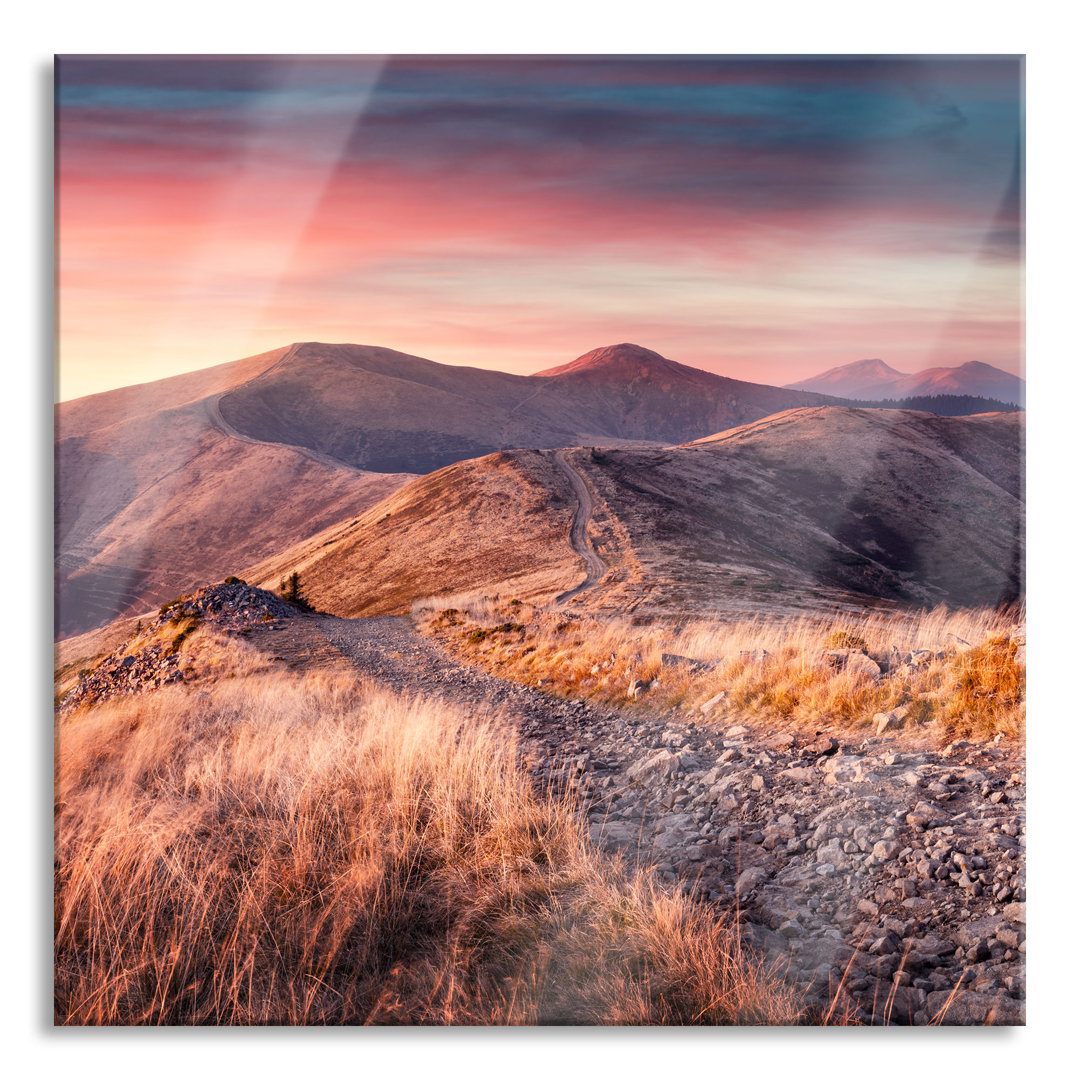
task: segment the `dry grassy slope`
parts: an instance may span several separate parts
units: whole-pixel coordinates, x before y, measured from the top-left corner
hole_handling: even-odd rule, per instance
[[[568,538],[575,503],[568,483],[546,453],[524,449],[461,462],[415,480],[369,510],[245,571],[247,580],[273,588],[287,572],[300,571],[306,595],[319,609],[343,616],[373,615],[407,612],[417,598],[500,586],[523,599],[552,596],[583,576],[582,560],[573,553]]]
[[[439,364],[379,347],[302,343],[280,364],[224,395],[219,406],[225,420],[240,432],[256,438],[308,446],[360,467],[388,471],[428,472],[459,460],[503,449],[523,447],[546,448],[602,443],[683,441],[786,408],[821,403],[831,399],[732,380],[675,363],[639,346],[625,344],[592,351],[566,367],[532,377]]]
[[[567,454],[595,495],[590,537],[610,568],[598,587],[575,598],[575,605],[606,610],[689,615],[698,612],[796,612],[881,602],[995,604],[1016,598],[1023,555],[1023,509],[1020,497],[1022,418],[1015,414],[949,419],[915,412],[821,408],[789,411],[694,444],[666,448],[576,449]],[[316,605],[339,615],[407,612],[414,600],[474,589],[545,601],[582,579],[582,565],[569,546],[569,529],[574,502],[565,478],[542,451],[509,451],[453,466],[415,481],[363,516],[327,531],[248,572],[251,580],[273,585],[289,570],[299,569]]]
[[[222,434],[209,421],[205,395],[278,362],[286,350],[216,369],[59,405],[56,457],[57,631],[60,636],[76,634],[119,616],[141,612],[199,584],[215,580],[373,504],[408,479],[319,464],[292,447],[250,444]]]
[[[592,483],[628,531],[631,543],[663,586],[656,597],[692,606],[694,598],[737,611],[750,599],[786,607],[810,599],[829,603],[836,590],[890,600],[921,603],[994,604],[1014,600],[1021,590],[1024,516],[1021,491],[1023,418],[1019,413],[949,418],[907,411],[822,408],[787,412],[693,444],[661,450],[615,450],[577,455]]]

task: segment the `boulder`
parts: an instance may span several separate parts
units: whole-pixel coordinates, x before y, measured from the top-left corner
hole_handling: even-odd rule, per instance
[[[883,840],[877,842],[874,846],[872,852],[873,856],[878,860],[883,862],[892,860],[900,850],[900,844],[894,840]]]
[[[1006,993],[993,994],[964,990],[953,994],[949,990],[929,992],[926,1008],[932,1019],[946,1025],[1023,1025],[1025,1021],[1024,1003],[1013,999]]]
[[[852,649],[837,648],[822,650],[819,659],[819,666],[823,666],[834,671],[876,678],[880,677],[881,673],[880,665],[864,652]]]
[[[857,675],[861,675],[876,679],[881,676],[881,669],[877,662],[864,653],[853,652],[849,656],[844,668],[845,672]]]
[[[678,754],[666,749],[660,749],[631,766],[627,771],[628,778],[637,781],[662,777],[669,777],[680,771],[690,771],[699,766],[699,762],[690,754]]]
[[[873,718],[876,734],[880,736],[889,730],[898,730],[903,727],[907,716],[910,710],[910,706],[901,706],[884,712],[875,714]]]
[[[688,657],[677,654],[661,653],[661,667],[677,667],[684,664],[691,672],[704,672],[714,669],[722,663],[722,659],[704,660]]]
[[[717,705],[719,705],[727,696],[727,690],[722,690],[700,706],[700,712],[704,715],[709,715]]]
[[[967,950],[982,945],[986,945],[991,940],[995,938],[998,930],[1003,928],[1004,916],[996,915],[969,921],[956,928],[952,935],[956,944]]]
[[[769,872],[763,867],[758,866],[748,868],[740,874],[736,882],[736,895],[742,899],[748,896],[769,878]]]
[[[1006,919],[1013,923],[1026,924],[1026,902],[1014,902],[1006,904],[1003,908],[1002,912]]]
[[[804,750],[805,755],[814,758],[833,755],[838,751],[839,745],[836,740],[826,735],[821,734],[811,743],[807,745]]]

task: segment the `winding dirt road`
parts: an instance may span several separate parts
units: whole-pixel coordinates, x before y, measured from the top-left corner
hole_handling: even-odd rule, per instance
[[[581,473],[567,458],[567,450],[558,450],[553,452],[552,458],[569,480],[578,502],[571,528],[570,539],[573,548],[585,560],[586,578],[578,585],[556,597],[556,603],[562,603],[596,586],[607,569],[607,565],[595,550],[587,537],[587,527],[593,511],[593,499]]]

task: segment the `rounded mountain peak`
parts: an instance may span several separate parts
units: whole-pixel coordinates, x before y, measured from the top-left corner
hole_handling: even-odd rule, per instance
[[[879,358],[868,358],[848,364],[844,369],[852,373],[879,373],[893,376],[901,374]]]
[[[669,371],[683,367],[654,351],[632,343],[623,343],[590,350],[570,363],[538,372],[539,377],[588,372],[612,374],[624,373],[637,376],[654,371]]]

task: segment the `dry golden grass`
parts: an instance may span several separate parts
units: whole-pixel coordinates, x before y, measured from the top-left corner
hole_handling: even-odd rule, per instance
[[[1024,737],[1025,666],[1017,660],[1018,639],[1012,634],[1025,613],[1000,614],[990,610],[886,612],[782,620],[762,618],[732,622],[698,620],[677,626],[637,625],[631,618],[603,617],[553,611],[500,597],[464,595],[441,598],[413,607],[420,626],[469,659],[511,679],[544,686],[553,693],[648,709],[695,708],[724,690],[728,693],[711,718],[722,723],[733,719],[818,728],[825,725],[856,730],[869,727],[875,714],[904,704],[911,707],[909,730],[937,740],[964,737]],[[885,664],[896,650],[901,656],[923,649],[931,654],[921,666],[882,679],[831,668],[823,656],[826,649],[854,648]],[[663,653],[718,663],[708,670],[695,670],[691,664],[662,665]],[[626,700],[631,679],[655,683],[636,706]]]
[[[800,1019],[798,996],[739,949],[738,937],[708,908],[662,890],[647,871],[631,873],[595,852],[570,805],[535,793],[507,729],[440,706],[394,697],[343,675],[266,673],[244,644],[219,642],[218,681],[175,687],[77,710],[59,721],[56,756],[55,895],[55,1016],[62,1024],[229,1024],[792,1023]],[[183,646],[211,650],[210,632],[204,629]]]

